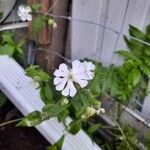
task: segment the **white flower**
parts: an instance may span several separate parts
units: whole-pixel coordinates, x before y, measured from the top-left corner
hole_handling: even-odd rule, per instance
[[[19,6],[18,8],[18,12],[17,12],[19,17],[20,17],[22,21],[27,21],[25,20],[30,21],[32,20],[32,15],[30,14],[32,11],[30,7],[28,6]]]
[[[83,63],[84,65],[89,78],[88,80],[92,80],[94,77],[95,65],[91,62],[84,61]]]
[[[56,90],[58,91],[62,91],[62,95],[67,96],[72,96],[70,97],[76,96],[74,95],[78,92],[77,91],[74,85],[74,82],[79,84],[81,88],[85,88],[83,87],[87,86],[89,77],[86,71],[86,69],[83,63],[82,63],[78,60],[76,60],[72,62],[72,69],[68,69],[70,68],[65,64],[64,63],[60,64],[59,69],[57,69],[54,73],[55,78],[54,79],[54,85],[56,85]]]

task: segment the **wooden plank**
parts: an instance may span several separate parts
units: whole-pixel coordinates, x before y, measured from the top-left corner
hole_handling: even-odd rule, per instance
[[[97,49],[97,39],[99,31],[99,27],[94,25],[74,21],[72,22],[71,41],[71,58],[74,59],[85,58],[85,57],[89,58],[93,58],[93,59],[97,57],[96,55]],[[101,15],[101,9],[103,1],[104,0],[93,0],[95,1],[87,0],[73,0],[72,17],[75,18],[99,23]]]
[[[115,31],[111,31],[108,29],[104,29],[104,33],[105,31],[103,38],[103,42],[101,48],[100,60],[103,64],[105,66],[109,66],[112,62],[113,53],[114,53],[118,40],[119,36],[117,33],[114,32],[116,31],[120,32],[122,30],[122,26],[124,21],[124,17],[126,14],[127,5],[128,1],[126,0],[112,0],[107,2],[107,11],[106,11],[108,16],[107,19],[105,26],[110,28],[114,30]]]
[[[124,20],[123,26],[121,31],[120,29],[121,32],[127,35],[128,35],[129,24],[130,24],[137,27],[142,30],[144,30],[146,25],[149,23],[150,22],[148,22],[150,18],[148,14],[149,14],[150,8],[150,1],[148,0],[131,0],[128,2],[128,6]],[[120,34],[115,50],[125,50],[127,49],[125,43],[123,39],[123,34]],[[112,63],[116,65],[120,65],[123,61],[119,56],[115,55],[113,55],[112,62]]]
[[[33,84],[33,80],[25,75],[24,71],[18,63],[11,58],[7,56],[0,56],[0,90],[4,92],[6,95],[12,102],[25,116],[29,113],[35,110],[41,110],[44,104],[40,98],[39,93],[35,88]],[[63,146],[62,150],[100,150],[100,148],[94,143],[91,140],[83,130],[81,130],[78,134],[74,136],[68,133],[66,136]],[[58,140],[63,133],[64,135],[64,129],[63,125],[58,122],[56,118],[52,118],[44,122],[36,127],[43,136],[52,144]],[[71,120],[69,117],[68,119],[69,123]]]

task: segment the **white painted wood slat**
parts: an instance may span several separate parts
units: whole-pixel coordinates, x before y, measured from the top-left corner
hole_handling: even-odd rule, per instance
[[[29,113],[35,110],[41,110],[44,104],[40,98],[38,91],[34,88],[32,79],[26,76],[25,77],[24,70],[18,64],[17,62],[7,56],[0,56],[0,90],[4,92],[6,95],[12,102],[25,116]],[[83,130],[81,130],[78,134],[74,136],[68,133],[65,138],[65,139],[62,150],[100,150],[101,148],[91,141],[91,140]],[[39,131],[49,142],[53,144],[55,142],[64,134],[64,128],[62,124],[58,123],[57,119],[53,118],[44,122],[36,127]],[[71,121],[70,117],[69,119],[68,117],[68,121]]]

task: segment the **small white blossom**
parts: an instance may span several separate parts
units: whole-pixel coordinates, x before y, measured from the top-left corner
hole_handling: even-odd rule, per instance
[[[56,90],[58,91],[62,91],[62,95],[67,96],[72,96],[70,97],[76,96],[74,95],[78,92],[77,91],[74,85],[74,83],[75,83],[79,84],[81,88],[82,88],[86,87],[88,83],[89,77],[87,73],[85,65],[78,60],[76,60],[72,62],[72,69],[70,69],[67,65],[63,63],[59,65],[59,69],[57,69],[54,73],[55,78],[54,79],[54,85],[56,85]]]
[[[19,6],[18,8],[18,12],[17,12],[19,17],[20,17],[22,21],[27,21],[25,20],[29,21],[32,21],[32,15],[30,14],[32,11],[30,6]]]

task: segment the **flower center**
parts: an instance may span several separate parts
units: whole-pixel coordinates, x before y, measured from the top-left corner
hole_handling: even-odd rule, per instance
[[[73,75],[70,73],[69,72],[68,79],[69,80],[73,81]]]

